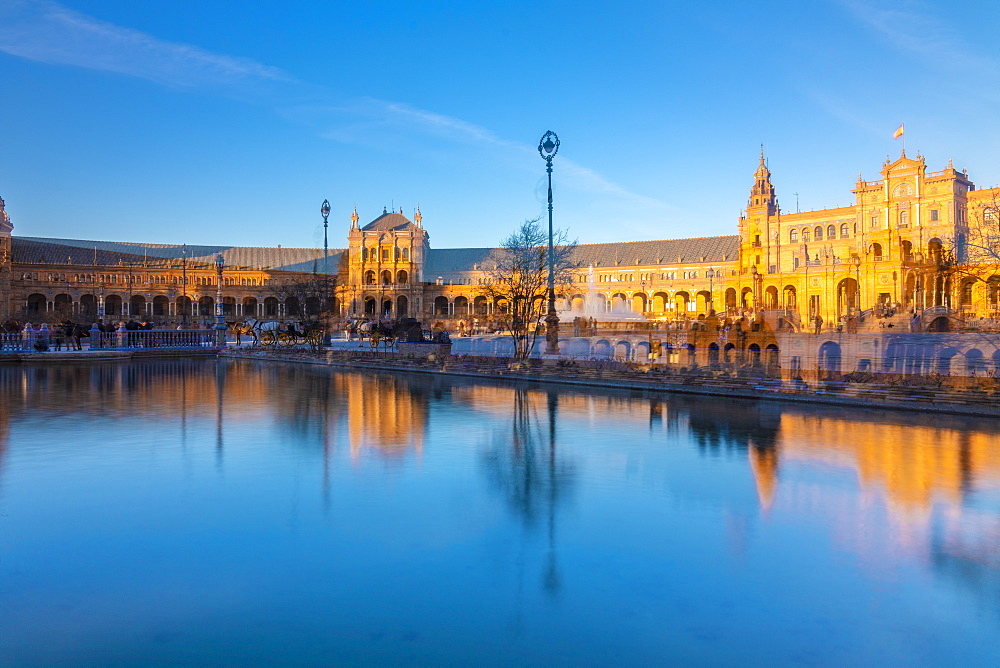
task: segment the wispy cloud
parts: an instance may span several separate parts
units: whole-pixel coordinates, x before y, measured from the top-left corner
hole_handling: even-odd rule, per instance
[[[474,124],[448,116],[414,108],[401,103],[385,103],[385,108],[388,113],[423,127],[427,132],[437,134],[458,141],[479,144],[486,144],[529,154],[536,152],[536,147],[500,138],[490,131]],[[666,208],[666,204],[656,199],[634,193],[600,175],[594,170],[578,164],[571,160],[561,157],[558,162],[564,179],[572,183],[574,187],[586,191],[629,200],[647,207]]]
[[[454,117],[417,108],[404,103],[367,98],[340,101],[336,104],[325,104],[318,101],[337,99],[335,92],[297,81],[286,72],[250,59],[214,53],[192,45],[166,41],[142,32],[95,19],[48,0],[0,0],[0,52],[42,63],[80,67],[142,78],[167,86],[186,87],[259,88],[278,82],[296,84],[297,98],[310,97],[315,102],[307,107],[288,108],[288,95],[272,100],[274,107],[284,114],[327,125],[321,136],[342,142],[363,144],[387,126],[466,145],[500,149],[513,155],[533,153],[536,147],[504,139],[487,129]],[[664,209],[668,206],[656,199],[633,193],[592,170],[560,157],[560,165],[566,185],[585,191],[629,201],[646,209]],[[329,119],[334,117],[339,120],[331,129]]]
[[[139,77],[167,85],[184,87],[242,83],[248,81],[286,81],[292,79],[278,68],[270,67],[249,59],[218,54],[191,45],[161,40],[142,32],[101,21],[46,0],[4,0],[0,7],[0,51],[23,58],[48,64],[73,66]]]
[[[511,148],[526,149],[524,145],[502,139],[486,129],[456,118],[412,107],[406,104],[393,102],[383,102],[386,112],[396,118],[424,128],[427,132],[460,141],[487,144]]]
[[[864,0],[840,0],[840,4],[850,11],[861,23],[883,36],[892,47],[927,61],[930,65],[952,70],[969,71],[996,76],[1000,73],[1000,64],[997,60],[973,53],[966,43],[951,29],[946,21],[933,15],[923,3],[913,0],[896,4],[893,8],[887,8],[884,2],[875,3]]]

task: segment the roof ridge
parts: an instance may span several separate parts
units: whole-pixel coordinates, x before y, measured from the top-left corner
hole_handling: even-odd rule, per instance
[[[189,244],[174,244],[125,241],[98,240],[90,239],[76,239],[60,237],[44,237],[17,235],[12,235],[12,239],[46,243],[58,241],[71,242],[78,244],[112,244],[128,246],[143,246],[153,248],[180,248],[184,246],[193,247],[207,247],[227,249],[263,249],[276,250],[279,246],[249,246],[201,243]],[[304,247],[300,246],[292,247],[281,246],[282,251],[302,250],[317,251],[322,251],[322,247]],[[347,250],[347,248],[330,248],[329,251],[340,250]]]
[[[694,241],[698,241],[714,239],[727,239],[738,238],[739,235],[720,235],[716,236],[694,237],[671,239],[641,240],[600,242],[581,244],[576,244],[577,247],[584,246],[591,246],[615,244],[648,243],[677,242]]]

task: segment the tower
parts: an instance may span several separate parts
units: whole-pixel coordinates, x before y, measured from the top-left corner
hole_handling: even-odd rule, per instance
[[[418,208],[415,217],[418,223],[412,222],[400,212],[384,209],[380,216],[363,227],[358,226],[359,218],[355,209],[349,234],[347,285],[351,293],[350,314],[372,317],[408,317],[421,312],[423,271],[429,245],[429,234],[418,224],[423,219]]]
[[[751,273],[762,274],[771,272],[770,242],[772,237],[772,227],[780,213],[775,190],[762,148],[760,155],[759,164],[754,174],[754,182],[751,188],[745,214],[740,219],[738,228],[741,240],[740,274]]]
[[[6,213],[4,200],[0,197],[0,317],[5,320],[11,316],[11,310],[12,252],[12,244],[11,235],[13,227],[8,214]]]

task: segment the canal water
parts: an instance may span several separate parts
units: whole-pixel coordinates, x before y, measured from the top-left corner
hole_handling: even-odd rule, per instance
[[[0,664],[145,665],[183,664],[660,665],[1000,665],[1000,426],[997,421],[923,414],[813,407],[395,374],[342,372],[316,367],[241,361],[173,360],[130,364],[0,367]]]

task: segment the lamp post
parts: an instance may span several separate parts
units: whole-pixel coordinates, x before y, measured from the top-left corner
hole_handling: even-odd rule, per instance
[[[186,292],[187,280],[186,276],[187,256],[187,252],[186,243],[182,247],[182,322],[185,327],[187,323],[188,300]]]
[[[558,355],[559,325],[559,319],[555,307],[555,300],[554,277],[555,271],[552,216],[553,212],[552,195],[552,160],[557,153],[560,145],[558,137],[553,131],[547,131],[541,139],[538,148],[539,154],[546,163],[546,168],[548,179],[548,262],[549,266],[547,286],[547,315],[545,319],[546,325],[546,348],[545,353],[549,355]]]
[[[103,321],[103,319],[105,316],[105,285],[103,275],[101,275],[101,279],[99,289],[98,316],[99,320]]]
[[[759,274],[756,265],[752,265],[751,269],[753,285],[753,308],[755,312],[758,308],[759,301],[758,298],[758,280]]]
[[[132,310],[133,284],[133,262],[129,260],[126,264],[128,271],[127,279],[128,283],[128,299],[125,311],[127,311],[129,315],[129,319],[131,320],[133,315]]]
[[[855,289],[855,308],[859,313],[862,311],[861,302],[860,273],[860,267],[861,261],[859,255],[854,255],[852,258],[852,262],[855,267],[856,278]]]
[[[222,254],[218,254],[215,259],[217,278],[216,317],[216,338],[217,347],[221,348],[225,347],[226,341],[226,327],[224,319],[223,308],[222,276],[224,263],[224,258]]]
[[[329,202],[325,199],[321,206],[321,214],[323,218],[324,232],[324,259],[323,270],[324,274],[323,289],[323,296],[320,306],[323,323],[323,341],[324,345],[329,345],[330,341],[329,326],[328,317],[329,309],[326,308],[329,301],[329,286],[328,282],[329,278],[328,265],[328,219],[331,209]]]
[[[716,275],[715,269],[709,268],[706,273],[706,275],[709,279],[710,283],[709,297],[708,304],[708,315],[714,315],[714,303],[713,280]]]
[[[321,206],[321,214],[323,218],[324,232],[324,274],[328,274],[328,266],[327,262],[328,256],[328,219],[331,209],[328,200],[324,200]]]

